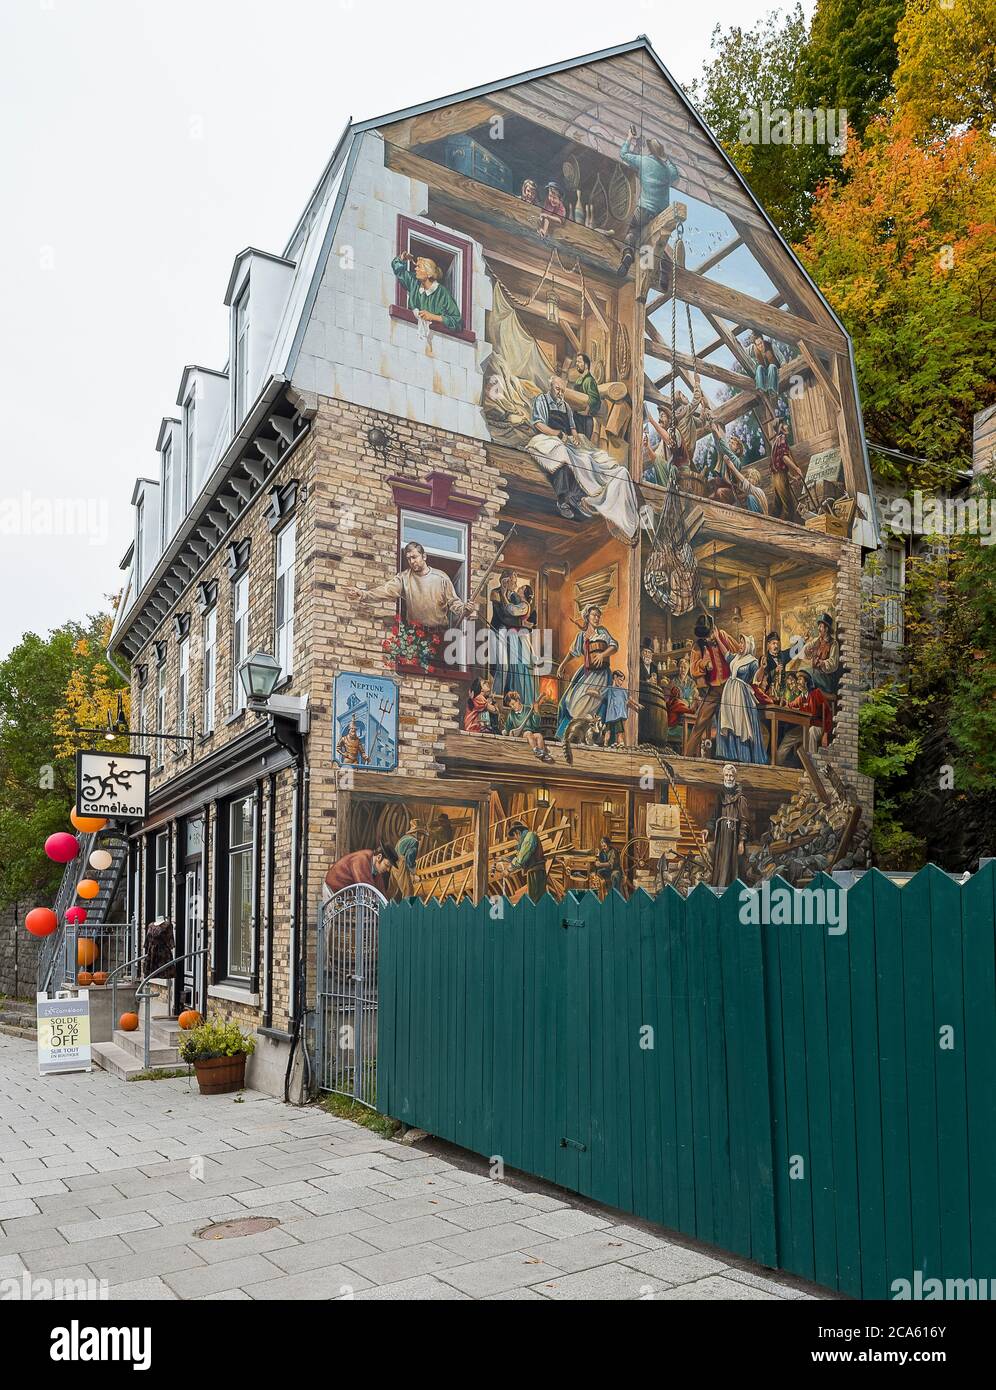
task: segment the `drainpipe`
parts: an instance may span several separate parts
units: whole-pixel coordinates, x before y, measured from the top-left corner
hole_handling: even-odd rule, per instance
[[[263,1026],[269,1029],[272,1025],[272,1005],[273,925],[274,892],[273,887],[273,870],[275,819],[276,774],[270,772],[268,780],[268,789],[266,823],[266,885],[264,910],[265,914],[265,931],[263,939],[263,969],[265,985],[265,997],[263,1017]]]
[[[291,1075],[298,1044],[303,1038],[303,1018],[306,999],[306,914],[302,914],[301,905],[306,892],[306,855],[304,848],[310,772],[305,755],[304,735],[295,733],[293,742],[282,736],[280,721],[271,716],[271,733],[275,741],[294,755],[293,806],[291,826],[291,857],[290,896],[291,955],[294,966],[293,987],[289,1004],[293,1013],[294,1025],[284,1082],[284,1100],[289,1102]],[[306,1085],[310,1084],[311,1061],[304,1042],[304,1055],[306,1071]]]

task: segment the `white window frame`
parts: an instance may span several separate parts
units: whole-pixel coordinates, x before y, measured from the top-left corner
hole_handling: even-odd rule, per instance
[[[249,393],[250,389],[250,354],[249,350],[251,325],[251,301],[250,296],[251,282],[248,278],[235,303],[234,310],[234,353],[235,425],[241,424],[250,403]]]
[[[161,831],[154,838],[154,849],[153,890],[154,896],[154,918],[169,917],[169,831]]]
[[[248,571],[244,571],[232,581],[232,709],[233,715],[240,713],[246,708],[246,695],[239,676],[239,666],[249,654],[249,634],[248,630],[249,608],[249,580]]]
[[[190,508],[194,499],[194,479],[196,459],[196,391],[191,391],[184,404],[184,470],[183,485],[184,499],[183,506],[185,514]]]
[[[173,477],[174,467],[172,439],[167,439],[162,452],[162,492],[161,523],[162,545],[164,550],[172,535],[174,527],[174,481]]]
[[[176,732],[181,735],[186,735],[187,729],[190,666],[189,659],[189,637],[185,637],[179,642],[178,655],[177,682],[177,725]]]
[[[217,652],[217,607],[211,607],[204,616],[203,625],[202,684],[202,709],[203,731],[205,735],[212,733],[215,727],[215,707]]]
[[[296,560],[296,518],[292,516],[288,522],[277,532],[275,540],[275,588],[274,611],[275,633],[275,658],[281,665],[281,681],[288,679],[293,675],[294,647],[295,566]]]
[[[881,573],[882,577],[882,641],[885,646],[900,647],[905,644],[905,616],[904,607],[906,554],[901,543],[891,543],[884,547]]]
[[[405,546],[413,539],[424,547],[429,567],[442,568],[433,564],[434,558],[440,557],[449,560],[460,559],[462,563],[462,574],[458,576],[460,582],[454,582],[454,587],[461,600],[466,601],[468,592],[469,524],[463,521],[430,513],[425,513],[412,509],[405,508],[401,510],[399,531],[399,569],[405,569],[403,558]],[[426,526],[449,530],[462,537],[462,547],[455,551],[437,549],[420,537],[408,533],[408,526]]]
[[[156,733],[160,735],[165,733],[167,694],[167,670],[166,663],[164,660],[157,668],[156,678],[157,682],[156,693]],[[162,765],[162,741],[158,739],[158,764]]]
[[[143,564],[144,556],[144,515],[145,507],[144,496],[138,500],[136,507],[136,530],[134,559],[135,579],[135,589],[136,593],[140,590],[144,582]]]

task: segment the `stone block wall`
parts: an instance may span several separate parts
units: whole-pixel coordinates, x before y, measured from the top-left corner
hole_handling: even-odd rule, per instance
[[[24,929],[24,917],[31,906],[15,903],[0,909],[0,996],[35,998],[37,961],[41,942]]]

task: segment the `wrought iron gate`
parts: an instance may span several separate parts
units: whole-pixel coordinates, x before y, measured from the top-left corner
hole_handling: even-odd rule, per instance
[[[319,1089],[344,1095],[372,1108],[376,1105],[377,1016],[378,998],[378,930],[380,910],[386,900],[375,887],[360,884],[341,889],[323,904],[319,914],[317,952],[317,1041]]]

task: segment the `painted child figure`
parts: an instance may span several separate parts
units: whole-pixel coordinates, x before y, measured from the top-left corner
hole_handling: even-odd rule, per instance
[[[610,685],[603,695],[599,708],[599,715],[605,727],[603,738],[603,746],[621,745],[624,741],[626,721],[629,711],[638,711],[643,708],[638,702],[630,698],[626,683],[626,676],[622,671],[616,670],[612,672]]]
[[[464,731],[478,733],[497,733],[496,721],[499,713],[493,697],[493,688],[491,679],[478,677],[472,682],[466,702],[464,717]]]
[[[503,733],[508,737],[524,737],[535,755],[541,762],[550,763],[554,760],[546,747],[539,717],[533,704],[524,709],[521,694],[516,690],[510,690],[504,698],[503,704],[506,714]]]

